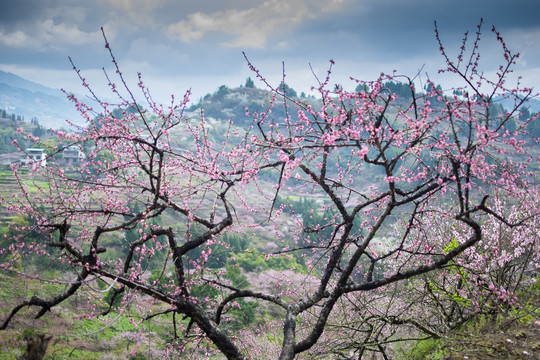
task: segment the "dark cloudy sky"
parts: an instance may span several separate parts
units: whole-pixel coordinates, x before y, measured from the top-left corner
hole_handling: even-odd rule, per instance
[[[348,78],[374,79],[379,73],[395,71],[412,76],[420,69],[437,80],[436,70],[443,64],[434,35],[432,22],[437,21],[442,37],[449,49],[457,49],[465,31],[474,32],[480,18],[484,19],[484,41],[480,47],[485,73],[496,71],[495,64],[501,57],[490,30],[494,24],[507,41],[511,50],[522,53],[514,71],[524,77],[526,84],[540,89],[540,0],[248,0],[84,0],[0,0],[0,69],[55,88],[80,91],[76,76],[72,71],[67,59],[70,55],[98,91],[104,91],[105,81],[100,74],[102,67],[111,68],[100,30],[103,26],[124,73],[132,85],[136,80],[136,74],[139,70],[155,97],[164,102],[171,93],[181,96],[186,89],[192,89],[195,98],[214,91],[222,84],[235,87],[243,83],[250,73],[242,54],[242,50],[272,83],[279,83],[283,60],[287,74],[286,82],[299,91],[306,91],[315,83],[310,66],[318,76],[324,76],[329,60],[335,59],[334,82],[349,88],[355,88]]]

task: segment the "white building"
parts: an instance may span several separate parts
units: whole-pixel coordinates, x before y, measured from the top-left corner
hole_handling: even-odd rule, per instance
[[[76,145],[72,145],[63,149],[62,154],[62,162],[64,166],[69,166],[78,167],[85,158],[85,154],[84,153],[80,148],[80,147]]]
[[[25,150],[28,157],[28,162],[29,164],[33,164],[38,163],[40,166],[45,167],[47,162],[47,156],[44,149],[38,148],[29,148]]]

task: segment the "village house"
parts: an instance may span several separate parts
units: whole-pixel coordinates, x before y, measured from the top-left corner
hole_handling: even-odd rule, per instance
[[[14,165],[18,167],[33,167],[36,165],[43,167],[47,166],[47,161],[55,162],[59,165],[65,167],[79,167],[86,157],[85,153],[81,149],[78,145],[73,145],[65,148],[58,154],[52,157],[47,156],[45,149],[39,148],[28,148],[23,152],[4,154],[0,154],[0,167],[7,168]]]
[[[28,157],[28,163],[30,164],[34,164],[38,163],[40,166],[45,167],[47,163],[47,156],[45,150],[46,149],[38,148],[29,148],[25,150]]]
[[[70,167],[78,167],[82,162],[85,158],[85,155],[78,145],[72,145],[63,149],[62,154],[62,158],[61,162],[63,166]]]

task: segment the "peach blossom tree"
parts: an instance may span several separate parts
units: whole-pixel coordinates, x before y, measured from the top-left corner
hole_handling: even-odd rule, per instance
[[[506,246],[525,251],[514,255],[492,248],[497,240],[488,236],[497,225],[509,232],[530,234],[538,219],[535,141],[527,132],[528,124],[537,118],[519,119],[520,109],[538,95],[518,81],[510,87],[507,80],[518,55],[511,52],[498,32],[492,30],[502,49],[501,65],[491,78],[481,71],[479,49],[481,26],[471,41],[467,34],[455,60],[438,42],[447,67],[440,71],[460,79],[464,85],[449,92],[427,80],[427,94],[415,90],[416,79],[390,74],[371,81],[351,80],[360,91],[347,91],[331,83],[332,61],[326,77],[316,82],[321,106],[310,105],[270,84],[249,60],[248,65],[269,90],[268,102],[257,111],[246,111],[252,125],[239,128],[230,119],[220,140],[209,137],[211,126],[203,115],[195,121],[188,116],[189,93],[165,106],[155,103],[140,74],[138,87],[145,101],[143,107],[127,85],[111,51],[117,81],[105,74],[119,103],[110,105],[95,94],[75,66],[93,101],[84,103],[72,95],[68,95],[88,123],[71,132],[57,131],[58,145],[49,152],[59,155],[68,145],[86,153],[77,171],[66,171],[59,162],[33,168],[34,184],[19,169],[13,168],[20,192],[1,200],[8,212],[27,217],[30,222],[13,227],[3,252],[1,269],[53,283],[34,266],[19,265],[26,258],[53,265],[67,280],[66,290],[52,297],[33,295],[4,315],[1,329],[6,329],[22,308],[35,309],[39,318],[76,294],[87,293],[87,317],[93,318],[134,306],[146,298],[161,306],[159,312],[142,309],[144,321],[163,316],[172,325],[170,351],[185,351],[198,347],[208,356],[217,351],[229,359],[266,358],[293,359],[320,350],[319,344],[330,344],[331,329],[357,315],[360,306],[364,321],[351,323],[350,340],[330,350],[359,358],[368,350],[382,351],[386,332],[364,332],[364,326],[413,324],[398,307],[384,313],[378,310],[389,301],[387,297],[371,302],[379,294],[433,276],[439,278],[464,261],[474,263],[474,275],[461,277],[461,282],[472,282],[451,291],[471,291],[471,302],[492,294],[502,301],[517,301],[504,285],[489,280],[496,262],[509,262],[538,247],[538,240],[519,235]],[[229,245],[223,236],[258,231],[264,227],[278,247],[264,254],[266,262],[279,257],[301,259],[307,270],[293,276],[284,271],[276,286],[256,287],[234,275],[234,266],[226,268],[208,266]],[[271,348],[259,349],[256,330],[250,331],[254,339],[244,340],[246,330],[229,326],[243,314],[233,309],[254,304],[274,309],[280,328]],[[290,213],[289,195],[309,197],[315,206],[304,214]],[[410,96],[400,97],[383,85],[390,81],[403,81],[410,89]],[[524,278],[536,269],[538,258],[531,256],[522,262]],[[496,106],[497,96],[513,101],[511,109],[502,111]],[[418,329],[432,335],[438,332],[431,325],[416,324]],[[284,105],[286,117],[274,118],[272,109]],[[512,203],[525,207],[528,211],[507,210]],[[427,299],[429,289],[416,288]],[[234,265],[234,252],[227,261]],[[356,306],[344,306],[349,299]],[[283,221],[291,224],[286,232]]]

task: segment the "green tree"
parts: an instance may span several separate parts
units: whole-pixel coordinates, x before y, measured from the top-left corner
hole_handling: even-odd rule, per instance
[[[526,121],[531,118],[531,114],[529,110],[530,109],[526,107],[522,107],[521,109],[520,107],[519,120],[524,121]]]
[[[539,114],[533,114],[532,116],[531,114],[531,119],[527,125],[527,129],[532,136],[537,138],[540,137],[540,120],[538,116],[537,115]]]
[[[243,274],[239,266],[234,264],[230,262],[229,261],[225,267],[226,272],[225,270],[224,276],[231,281],[233,286],[240,288],[244,288],[249,284],[248,281],[247,277]]]
[[[439,84],[435,86],[430,81],[424,88],[427,94],[429,94],[434,90],[436,94],[441,94],[442,92],[442,88],[440,84]],[[436,96],[430,96],[429,98],[431,102],[433,99],[437,100],[438,95],[434,95]]]
[[[226,95],[230,93],[230,89],[225,85],[221,85],[215,94],[215,98],[218,100],[222,100]]]
[[[246,80],[245,85],[246,88],[255,88],[254,82],[249,76]]]
[[[263,256],[255,250],[245,252],[235,255],[236,262],[240,267],[249,272],[257,271],[262,269],[263,270],[267,268],[267,265],[265,261]]]
[[[367,84],[363,83],[361,83],[357,85],[355,89],[355,92],[359,93],[360,92],[366,92],[368,91],[368,87]]]
[[[410,84],[405,84],[405,83],[389,81],[384,83],[384,87],[388,88],[391,92],[396,94],[398,97],[405,98],[410,98],[412,97],[411,86]]]
[[[293,269],[302,272],[306,271],[305,265],[301,264],[296,257],[289,255],[278,256],[270,257],[267,261],[268,267],[275,270],[288,270]]]
[[[513,118],[509,118],[506,122],[505,124],[505,128],[511,133],[512,133],[517,130],[517,126],[514,119]]]
[[[241,321],[234,321],[229,325],[233,328],[237,330],[250,324],[254,322],[255,318],[255,311],[258,307],[258,303],[254,301],[247,301],[241,298],[235,300],[237,306],[232,306],[228,309],[228,313],[236,315],[234,316]]]
[[[285,94],[290,97],[297,97],[297,93],[293,88],[289,87],[286,83],[282,82],[279,86],[278,90],[282,92]]]

